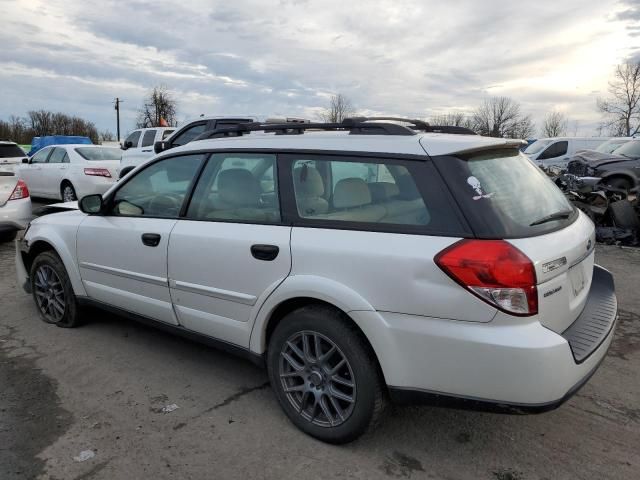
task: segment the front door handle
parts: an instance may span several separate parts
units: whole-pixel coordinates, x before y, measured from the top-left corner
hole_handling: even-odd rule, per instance
[[[142,152],[151,152],[151,150],[149,149],[147,150],[142,150]]]
[[[161,234],[151,233],[145,233],[141,235],[142,243],[147,246],[154,247],[158,246],[160,242],[161,238]]]
[[[268,261],[272,261],[278,256],[279,250],[279,246],[271,245],[257,244],[251,246],[251,252],[253,257],[259,260]]]

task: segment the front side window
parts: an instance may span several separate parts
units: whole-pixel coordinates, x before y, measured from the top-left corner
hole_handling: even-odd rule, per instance
[[[293,185],[298,216],[304,219],[324,222],[328,221],[426,226],[432,222],[433,213],[426,203],[416,183],[416,171],[403,164],[380,161],[358,161],[347,159],[324,160],[301,157],[292,162]],[[423,161],[417,168],[425,166]]]
[[[113,199],[111,213],[118,216],[143,216],[169,218],[177,218],[179,214],[187,194],[204,156],[199,154],[197,155],[186,155],[168,158],[157,162],[140,171],[116,192]]]
[[[53,152],[49,158],[48,163],[64,163],[64,158],[66,155],[66,150],[62,148],[55,148]]]
[[[49,155],[52,151],[52,148],[45,148],[35,153],[31,159],[31,163],[44,163],[46,162]]]
[[[549,159],[558,157],[566,154],[568,149],[568,141],[558,141],[548,147],[538,158],[538,160]]]
[[[138,144],[141,135],[141,131],[140,130],[132,132],[125,140],[125,144],[128,142],[132,143],[130,148],[136,148]]]
[[[190,142],[194,139],[199,135],[205,131],[206,125],[205,123],[201,123],[186,129],[175,138],[171,143],[174,147],[178,146],[185,145]]]
[[[156,133],[156,130],[146,130],[143,136],[141,147],[145,147],[153,145]]]
[[[280,221],[280,212],[277,187],[274,174],[276,162],[274,154],[264,154],[223,153],[212,155],[202,174],[191,201],[187,215],[190,219],[266,223],[276,223]]]

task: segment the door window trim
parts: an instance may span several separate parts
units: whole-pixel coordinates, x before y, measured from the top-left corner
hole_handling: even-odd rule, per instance
[[[104,204],[103,208],[107,213],[103,213],[97,214],[105,217],[144,218],[161,219],[178,220],[183,218],[196,186],[200,179],[201,174],[208,162],[211,155],[210,151],[199,150],[199,151],[182,152],[164,156],[155,159],[143,165],[137,173],[118,185],[108,196],[103,199]],[[167,160],[178,157],[191,156],[202,155],[203,159],[186,191],[184,199],[177,216],[127,215],[114,215],[110,212],[114,207],[113,203],[117,192],[148,168],[163,160]]]
[[[428,157],[378,152],[374,153],[359,152],[355,153],[348,151],[341,152],[335,151],[310,151],[304,154],[302,150],[278,154],[278,175],[280,190],[280,199],[282,206],[282,218],[287,224],[296,227],[362,231],[450,237],[474,238],[472,231],[439,173]],[[442,231],[426,225],[415,225],[321,219],[300,216],[298,211],[293,180],[293,165],[296,160],[309,160],[330,161],[341,161],[357,163],[368,163],[403,166],[410,172],[418,190],[424,201],[425,197],[425,183],[413,175],[415,171],[415,163],[416,159],[424,165],[431,163],[433,174],[442,185],[442,195],[462,228],[458,231],[453,230]],[[306,158],[299,158],[302,154]]]

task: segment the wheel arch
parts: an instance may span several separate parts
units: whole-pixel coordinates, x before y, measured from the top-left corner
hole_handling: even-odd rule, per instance
[[[344,285],[329,279],[309,276],[293,276],[287,278],[264,303],[256,316],[251,333],[250,342],[250,350],[261,355],[266,354],[269,338],[279,323],[285,318],[287,314],[301,307],[309,305],[322,305],[333,309],[338,313],[358,331],[367,344],[375,358],[383,378],[385,369],[379,353],[381,339],[387,333],[382,318],[368,302],[355,292]]]
[[[29,248],[27,252],[21,252],[22,259],[28,276],[32,265],[36,257],[41,253],[47,251],[52,251],[60,258],[67,272],[74,291],[77,296],[86,296],[86,294],[78,269],[74,260],[75,256],[69,249],[64,241],[54,231],[50,231],[51,236],[45,237],[38,235],[29,239]]]
[[[638,186],[638,181],[636,177],[633,172],[626,170],[614,170],[604,173],[601,177],[603,182],[607,180],[610,180],[614,178],[621,178],[630,181],[632,188]]]

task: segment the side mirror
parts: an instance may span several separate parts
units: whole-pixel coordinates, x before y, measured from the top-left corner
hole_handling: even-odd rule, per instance
[[[154,151],[157,155],[158,154],[171,148],[169,143],[165,141],[158,141],[154,143]]]
[[[79,208],[83,213],[90,214],[97,214],[101,212],[103,205],[103,200],[101,194],[92,194],[94,195],[89,195],[82,198],[79,203]]]
[[[125,141],[122,147],[122,150],[127,150],[127,149],[132,147],[133,145],[131,141]]]
[[[28,158],[24,158],[20,161],[24,164],[28,164],[30,163]]]

